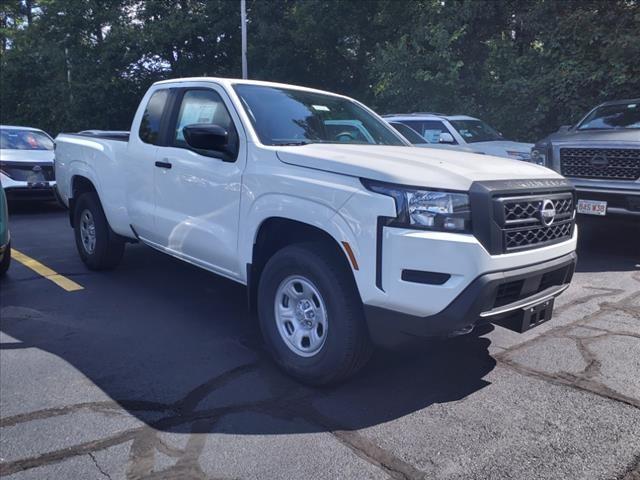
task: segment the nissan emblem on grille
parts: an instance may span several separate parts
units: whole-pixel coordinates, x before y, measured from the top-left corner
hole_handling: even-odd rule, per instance
[[[549,227],[553,222],[555,218],[556,214],[556,210],[553,201],[546,198],[542,203],[540,210],[540,219],[543,224]]]
[[[608,161],[605,155],[595,155],[591,160],[590,162],[592,166],[597,167],[603,168],[607,166],[608,165]]]
[[[42,171],[42,167],[39,165],[35,165],[32,170],[32,171],[37,173],[38,172]]]

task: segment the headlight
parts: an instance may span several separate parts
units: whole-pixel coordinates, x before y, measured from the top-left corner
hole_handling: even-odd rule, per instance
[[[529,161],[531,157],[529,152],[511,151],[506,151],[507,155],[511,158],[518,159],[518,160]]]
[[[540,165],[545,166],[546,164],[546,153],[541,149],[533,147],[531,151],[531,162]]]
[[[410,188],[367,180],[363,180],[364,187],[372,191],[393,197],[396,203],[397,217],[391,221],[388,225],[398,227],[467,233],[471,232],[471,214],[468,195],[464,193]]]

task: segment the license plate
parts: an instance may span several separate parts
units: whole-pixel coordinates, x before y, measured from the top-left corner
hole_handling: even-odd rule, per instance
[[[552,298],[536,304],[526,307],[514,312],[510,315],[491,321],[494,323],[508,329],[519,333],[523,333],[544,323],[551,319],[554,305],[554,299]]]
[[[577,212],[581,214],[604,216],[606,215],[607,203],[606,201],[599,201],[579,199],[577,205]]]
[[[540,303],[523,309],[523,314],[521,328],[521,332],[529,330],[551,319],[553,310],[554,299],[550,299]]]
[[[38,182],[28,182],[27,186],[29,187],[27,188],[34,188],[38,189],[43,188],[48,188],[50,187],[50,183],[47,181],[42,181]]]

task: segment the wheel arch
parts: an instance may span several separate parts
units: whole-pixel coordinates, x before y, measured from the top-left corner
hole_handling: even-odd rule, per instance
[[[338,228],[335,222],[329,222],[329,228],[324,225],[315,225],[302,219],[275,215],[265,218],[258,224],[252,237],[253,241],[246,266],[248,300],[250,308],[254,306],[257,293],[257,286],[262,272],[267,262],[276,252],[289,245],[307,242],[318,242],[324,244],[342,261],[344,266],[353,274],[357,266],[353,249],[350,254],[345,244],[353,245],[349,241],[349,237],[342,228]]]
[[[74,174],[71,179],[70,184],[69,210],[68,208],[69,215],[69,219],[71,227],[75,227],[75,206],[78,198],[83,194],[89,192],[95,192],[97,195],[97,189],[93,181],[83,174]]]

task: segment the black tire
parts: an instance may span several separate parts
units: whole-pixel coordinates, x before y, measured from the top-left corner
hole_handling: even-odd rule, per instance
[[[10,241],[7,245],[1,261],[0,262],[0,276],[4,276],[8,270],[10,265],[11,259],[11,248]]]
[[[89,192],[81,195],[76,202],[74,214],[74,227],[76,244],[80,257],[87,267],[92,270],[105,270],[115,268],[119,263],[124,253],[125,241],[111,230],[100,203],[98,196],[95,192]],[[82,217],[85,212],[89,212],[92,218],[95,229],[95,245],[92,252],[88,249],[82,241],[81,224]]]
[[[324,385],[339,382],[353,375],[366,364],[372,354],[372,345],[364,317],[361,300],[346,260],[339,257],[340,253],[321,243],[303,243],[288,246],[277,252],[267,263],[259,280],[258,291],[258,314],[261,328],[267,347],[277,363],[286,373],[307,384]],[[301,276],[310,281],[320,294],[327,314],[326,338],[318,351],[309,357],[299,355],[288,346],[277,326],[275,309],[276,295],[281,284],[293,276]]]

